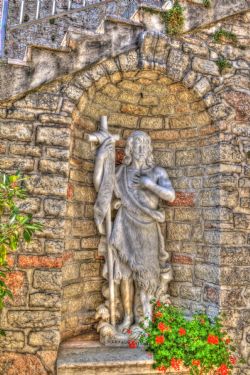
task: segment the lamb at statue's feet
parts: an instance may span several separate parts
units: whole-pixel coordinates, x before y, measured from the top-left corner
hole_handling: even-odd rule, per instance
[[[131,326],[133,323],[133,316],[129,315],[125,315],[123,322],[120,324],[119,324],[117,328],[119,332],[126,333],[127,333],[127,331]]]

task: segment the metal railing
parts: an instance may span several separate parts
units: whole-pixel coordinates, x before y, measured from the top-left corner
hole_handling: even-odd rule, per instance
[[[25,22],[24,20],[25,8],[26,0],[21,0],[20,6],[19,19],[19,24],[23,24]],[[35,19],[38,20],[40,19],[41,6],[42,0],[36,0],[36,8]],[[56,0],[52,0],[51,3],[51,16],[55,16],[56,14],[57,7],[56,6]],[[67,10],[70,11],[74,2],[75,1],[69,0],[67,2]],[[80,8],[84,8],[86,5],[86,0],[83,0]],[[95,3],[97,4],[92,4],[95,5],[101,5],[101,3]],[[104,4],[107,1],[103,1]],[[76,8],[75,10],[77,11],[78,9]],[[41,19],[42,19],[46,17],[42,17]],[[79,4],[79,2],[76,3]]]

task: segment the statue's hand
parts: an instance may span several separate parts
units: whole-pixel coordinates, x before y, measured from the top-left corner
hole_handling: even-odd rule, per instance
[[[133,176],[133,183],[134,187],[139,187],[147,189],[149,189],[155,183],[147,176],[138,174],[135,174],[134,178]]]
[[[102,144],[98,150],[97,153],[97,157],[102,157],[106,155],[107,153],[112,152],[114,145],[114,141],[112,137],[108,137]]]

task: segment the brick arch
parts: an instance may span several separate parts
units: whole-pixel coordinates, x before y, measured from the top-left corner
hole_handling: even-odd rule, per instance
[[[92,180],[94,153],[83,139],[85,132],[91,132],[97,129],[99,119],[102,114],[109,115],[111,131],[120,133],[122,139],[117,145],[117,162],[121,160],[126,137],[136,127],[149,132],[153,140],[157,162],[167,168],[177,191],[177,199],[173,205],[165,207],[168,219],[168,229],[164,228],[176,278],[171,285],[171,291],[173,302],[191,310],[203,308],[218,311],[219,299],[219,268],[210,263],[218,264],[219,248],[212,244],[211,233],[207,234],[204,217],[208,217],[210,208],[220,203],[220,194],[217,189],[214,196],[209,192],[210,188],[205,176],[209,176],[209,164],[218,162],[220,157],[219,140],[219,130],[221,126],[221,120],[231,116],[232,110],[213,89],[221,82],[216,70],[211,78],[192,69],[194,57],[166,46],[167,41],[148,33],[141,41],[140,49],[133,50],[97,64],[86,70],[76,74],[66,87],[64,93],[76,104],[72,114],[73,121],[72,130],[70,186],[73,193],[68,202],[72,217],[72,232],[68,239],[69,243],[78,241],[77,249],[71,249],[76,254],[64,266],[66,297],[63,302],[65,308],[62,319],[62,338],[69,337],[90,329],[95,325],[94,310],[102,299],[100,271],[102,261],[97,253],[98,239],[93,220],[93,204],[95,197]],[[213,248],[214,252],[209,261],[205,260],[205,253]],[[157,97],[158,103],[145,103],[151,97]],[[182,57],[185,64],[177,64]],[[86,293],[84,299],[81,297],[84,289]],[[85,254],[79,259],[79,253]],[[86,300],[91,301],[87,307]],[[152,49],[156,53],[151,56]]]

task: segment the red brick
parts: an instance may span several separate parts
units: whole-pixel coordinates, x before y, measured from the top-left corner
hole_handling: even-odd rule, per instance
[[[7,262],[9,267],[12,268],[14,266],[15,260],[15,256],[11,254],[8,254],[7,257]]]
[[[13,296],[17,296],[24,288],[25,277],[25,273],[20,271],[13,271],[9,273],[8,273],[6,278],[5,280],[6,284],[12,292],[13,294]]]
[[[191,192],[189,193],[181,192],[177,192],[176,195],[176,199],[172,202],[167,204],[170,206],[177,207],[190,207],[194,206],[194,200],[195,194]]]
[[[185,264],[192,264],[193,262],[192,258],[188,256],[179,254],[173,254],[172,257],[172,263]]]
[[[37,256],[32,256],[20,255],[18,259],[18,265],[23,268],[60,268],[62,267],[63,259],[62,257],[57,257]]]
[[[67,197],[70,201],[73,197],[74,195],[74,188],[72,184],[69,184],[68,186],[67,193]]]

